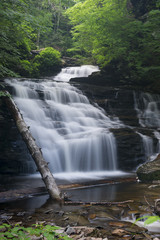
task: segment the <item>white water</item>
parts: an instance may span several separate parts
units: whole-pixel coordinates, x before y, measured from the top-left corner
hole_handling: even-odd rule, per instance
[[[71,78],[83,77],[87,77],[93,73],[94,72],[98,72],[99,70],[100,69],[96,66],[88,65],[82,65],[84,66],[76,67],[71,67],[63,68],[59,74],[55,77],[54,76],[54,80],[59,81],[63,81],[64,83],[64,81],[68,82]]]
[[[120,219],[123,221],[127,221],[137,225],[137,226],[145,228],[150,232],[153,232],[160,233],[160,222],[158,221],[155,222],[150,224],[145,225],[144,222],[146,220],[142,219],[141,221],[135,221],[137,220],[134,214],[131,215],[133,216],[122,218]],[[154,239],[156,239],[155,237]]]
[[[160,126],[160,97],[159,95],[155,95],[148,93],[143,93],[143,92],[139,94],[134,93],[134,97],[135,109],[137,113],[137,118],[138,116],[140,127],[141,125],[144,129],[145,128],[155,129],[153,133],[158,143],[155,151],[154,148],[153,139],[150,137],[140,133],[138,133],[142,138],[144,148],[145,152],[145,157],[147,161],[149,160],[153,160],[155,159],[157,154],[159,154],[160,150],[160,132],[159,134]]]
[[[153,140],[152,138],[143,134],[137,132],[141,137],[142,138],[144,150],[145,156],[146,161],[153,160],[156,158],[156,155],[154,151],[154,147]],[[158,152],[157,150],[156,154]]]
[[[149,127],[156,128],[160,128],[160,97],[159,95],[155,95],[148,93],[141,93],[138,97],[134,92],[135,104],[135,110],[137,111],[137,115],[139,119],[139,124],[143,127]]]
[[[67,172],[72,177],[71,175],[80,172],[82,177],[86,172],[86,176],[90,177],[90,173],[99,177],[102,175],[110,175],[109,171],[118,175],[122,173],[117,171],[117,154],[115,138],[109,129],[112,128],[118,128],[121,124],[117,121],[113,121],[105,115],[105,112],[101,109],[90,104],[89,100],[76,88],[65,82],[61,82],[45,81],[41,82],[25,81],[17,81],[16,79],[11,81],[7,80],[8,84],[12,85],[15,91],[15,96],[14,98],[23,116],[25,121],[28,125],[37,143],[42,149],[43,154],[46,161],[49,162],[49,166],[52,172],[66,175]]]

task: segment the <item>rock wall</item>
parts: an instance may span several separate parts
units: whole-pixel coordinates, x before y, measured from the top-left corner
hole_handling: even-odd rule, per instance
[[[139,165],[147,161],[146,156],[144,144],[143,140],[140,134],[143,134],[153,139],[153,148],[155,153],[158,142],[153,133],[155,129],[147,128],[143,128],[139,123],[139,121],[135,107],[134,90],[120,87],[111,87],[86,84],[79,84],[81,85],[76,84],[76,87],[78,87],[88,96],[91,101],[96,103],[102,108],[106,111],[107,115],[113,118],[119,118],[121,124],[125,125],[117,129],[111,129],[111,130],[116,138],[117,145],[118,161],[118,165],[120,170],[131,171],[135,171]]]
[[[2,101],[0,101],[0,173],[7,174],[11,174],[24,173],[33,172],[35,167],[33,161],[28,152],[28,150],[19,133],[11,116],[6,107]]]

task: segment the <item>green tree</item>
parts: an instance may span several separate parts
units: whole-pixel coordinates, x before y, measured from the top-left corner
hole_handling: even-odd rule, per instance
[[[25,2],[23,1],[15,0],[17,1],[11,1],[13,0],[8,1],[2,0],[0,4],[0,53],[1,51],[0,58],[0,75],[1,77],[9,74],[10,75],[15,75],[14,70],[15,72],[15,65],[17,65],[20,57],[19,54],[18,46],[23,45],[23,46],[28,44],[25,42],[24,33],[25,35],[24,29],[21,28],[21,23],[24,19],[25,17],[25,13],[27,6]]]
[[[117,75],[132,81],[137,81],[148,78],[146,79],[149,81],[154,79],[150,77],[154,74],[153,73],[159,77],[160,73],[158,64],[160,55],[159,43],[160,39],[159,31],[160,27],[160,20],[159,16],[160,12],[158,8],[159,4],[159,0],[156,1],[154,5],[154,10],[150,11],[138,20],[133,13],[133,6],[127,0],[88,0],[79,2],[71,8],[67,10],[67,13],[73,26],[72,32],[75,43],[75,49],[78,49],[92,55],[99,65],[104,68],[110,66],[114,66],[114,70],[118,73]],[[150,9],[152,5],[148,3],[148,9]]]
[[[64,14],[65,10],[68,6],[72,5],[74,1],[70,0],[63,0],[59,1],[55,0],[8,0],[9,1],[2,0],[0,4],[0,71],[0,77],[9,76],[17,76],[16,72],[17,73],[31,75],[33,71],[31,64],[33,56],[30,52],[34,49],[44,48],[49,46],[54,47],[61,50],[65,52],[67,47],[70,45],[71,39],[69,31],[71,29],[67,23],[67,18]]]

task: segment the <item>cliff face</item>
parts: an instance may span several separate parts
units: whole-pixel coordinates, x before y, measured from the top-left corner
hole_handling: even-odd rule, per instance
[[[20,173],[33,172],[32,167],[34,164],[29,154],[28,155],[28,150],[21,137],[19,134],[14,122],[10,114],[6,108],[6,107],[2,101],[0,101],[0,173],[7,174],[15,174]]]

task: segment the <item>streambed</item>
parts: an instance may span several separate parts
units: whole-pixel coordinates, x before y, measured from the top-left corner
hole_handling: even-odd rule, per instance
[[[114,230],[119,229],[126,231],[128,231],[128,239],[131,239],[131,235],[133,234],[138,237],[134,239],[146,239],[144,233],[151,237],[150,239],[156,237],[160,237],[160,224],[149,227],[149,231],[136,227],[132,228],[132,224],[128,222],[144,215],[148,215],[152,214],[152,210],[149,207],[145,199],[153,206],[155,199],[159,198],[160,184],[145,184],[134,181],[114,183],[110,184],[95,182],[93,186],[90,181],[91,186],[83,186],[72,188],[63,189],[62,192],[65,192],[71,201],[60,205],[51,201],[43,186],[41,179],[34,179],[28,178],[28,179],[21,181],[14,179],[15,187],[17,187],[17,196],[11,195],[18,198],[15,200],[11,200],[0,203],[1,222],[9,221],[11,223],[21,222],[26,226],[40,222],[55,224],[65,228],[68,226],[73,227],[78,226],[93,227],[97,230],[95,236],[108,237],[108,239],[119,239],[118,236],[112,234]],[[32,189],[34,186],[39,188],[39,192],[30,191],[30,193],[22,195],[21,189]],[[89,202],[99,202],[99,205],[94,205]],[[101,205],[102,202],[106,202],[107,204]],[[75,204],[70,204],[72,200]],[[61,186],[64,186],[61,181]],[[21,191],[20,197],[18,195]],[[9,182],[7,186],[9,188]],[[84,202],[81,205],[80,202]]]

